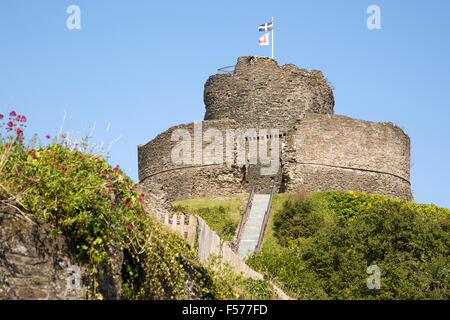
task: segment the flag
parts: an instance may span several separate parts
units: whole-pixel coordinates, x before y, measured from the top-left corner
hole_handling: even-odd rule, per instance
[[[258,27],[258,31],[262,31],[265,32],[269,31],[273,29],[273,22],[269,22],[264,24],[263,24]]]
[[[269,33],[267,33],[265,34],[259,38],[259,43],[261,46],[265,46],[269,45]]]

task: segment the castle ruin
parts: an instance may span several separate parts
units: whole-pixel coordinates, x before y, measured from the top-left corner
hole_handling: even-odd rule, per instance
[[[203,121],[173,126],[146,144],[138,146],[139,185],[141,189],[170,201],[201,197],[248,193],[254,187],[260,192],[268,192],[274,185],[277,192],[314,192],[328,190],[360,190],[365,192],[382,194],[392,197],[412,200],[410,177],[410,139],[399,127],[390,122],[371,122],[334,114],[334,98],[332,88],[320,71],[301,69],[291,64],[279,66],[272,58],[248,56],[239,58],[233,72],[213,75],[206,81],[204,90],[205,116]],[[226,142],[218,144],[225,149],[219,154],[223,159],[208,159],[209,155],[202,151],[210,145],[206,138],[200,142],[192,142],[191,157],[203,160],[190,163],[173,163],[172,152],[179,142],[173,138],[173,133],[181,129],[193,136],[199,127],[204,132],[210,130],[221,133],[225,141],[229,130],[241,130],[247,132],[245,138],[245,163],[238,162],[236,157],[227,159]],[[252,141],[271,143],[275,142],[278,148],[276,173],[262,176],[261,171],[266,165],[249,161],[249,147]],[[232,145],[236,152],[239,144],[233,140]],[[271,132],[272,128],[279,130],[275,137]],[[252,135],[247,129],[256,129]]]

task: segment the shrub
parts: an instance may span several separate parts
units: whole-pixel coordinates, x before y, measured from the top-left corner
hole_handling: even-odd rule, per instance
[[[104,265],[112,265],[111,246],[123,248],[126,253],[123,268],[123,298],[135,299],[164,298],[168,299],[185,297],[184,285],[185,275],[189,270],[180,258],[181,255],[195,260],[195,254],[180,237],[168,232],[148,214],[144,210],[141,203],[144,195],[138,193],[135,185],[117,166],[113,168],[100,156],[80,151],[87,148],[87,140],[83,140],[78,147],[68,148],[64,134],[48,145],[36,147],[25,145],[23,131],[26,118],[11,111],[9,121],[0,138],[0,200],[13,199],[21,207],[34,215],[35,219],[43,219],[51,225],[54,233],[64,233],[70,239],[73,254],[78,261],[88,266],[88,274],[83,275],[88,281],[88,297],[102,299],[101,295],[98,291],[98,277]]]
[[[448,289],[450,264],[449,253],[450,244],[448,219],[450,210],[434,206],[422,205],[382,196],[351,192],[346,195],[342,192],[322,192],[296,202],[286,202],[280,211],[276,213],[278,230],[275,234],[276,238],[265,244],[260,253],[251,257],[248,261],[249,265],[279,282],[285,291],[301,299],[448,299]],[[381,290],[371,290],[367,288],[366,281],[369,276],[366,272],[369,265],[377,265],[381,270]],[[323,225],[323,220],[318,221],[323,227],[313,228],[317,211],[321,211],[327,222]],[[289,237],[289,232],[295,233],[298,238]],[[278,241],[283,247],[273,241]]]
[[[201,285],[202,298],[220,299],[234,297],[236,288],[241,289],[239,297],[264,296],[260,291],[253,292],[245,289],[247,282],[242,280],[240,286],[232,287],[225,292],[219,289],[226,285],[211,269],[193,268],[192,261],[196,261],[196,252],[185,243],[179,235],[170,232],[145,211],[142,205],[144,195],[138,192],[134,183],[120,170],[119,166],[111,167],[101,156],[89,153],[88,139],[84,139],[79,143],[68,143],[65,135],[54,138],[51,144],[44,146],[29,146],[24,143],[25,116],[11,112],[9,121],[0,137],[0,201],[12,198],[24,209],[33,214],[35,219],[41,219],[51,224],[54,233],[64,233],[71,241],[72,252],[78,261],[88,266],[89,273],[83,276],[89,280],[87,298],[102,299],[101,295],[98,291],[98,278],[104,266],[113,264],[110,248],[114,246],[124,249],[124,261],[122,267],[122,299],[186,299],[186,279],[190,279],[197,286]],[[230,233],[234,225],[224,218],[223,225],[224,233]],[[226,209],[218,209],[219,213],[226,217]],[[231,275],[223,281],[232,279]]]
[[[315,206],[311,199],[304,198],[296,201],[289,200],[284,203],[282,209],[275,214],[273,222],[274,226],[274,235],[279,241],[281,245],[286,246],[289,240],[292,240],[300,238],[307,238],[312,236],[321,228],[326,224],[326,216],[321,212],[316,210]]]

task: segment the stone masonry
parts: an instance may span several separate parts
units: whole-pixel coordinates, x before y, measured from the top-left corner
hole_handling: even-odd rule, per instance
[[[200,197],[248,193],[254,185],[257,192],[268,192],[274,184],[277,192],[313,192],[327,190],[359,190],[369,193],[376,193],[409,200],[413,199],[409,180],[410,170],[410,139],[399,127],[389,122],[371,122],[334,114],[334,99],[332,89],[320,71],[301,69],[291,64],[279,66],[275,60],[268,57],[239,57],[233,73],[212,75],[205,83],[204,94],[206,113],[203,121],[175,126],[162,133],[146,144],[138,146],[139,182],[141,190],[169,201]],[[278,172],[268,175],[261,175],[261,168],[269,166],[259,163],[255,164],[250,161],[249,153],[251,143],[256,143],[259,149],[265,143],[269,154],[273,154],[272,146],[278,146]],[[184,130],[185,134],[193,139],[200,126],[204,137],[199,143],[192,141],[189,148],[191,162],[175,164],[172,158],[172,152],[180,143],[180,138],[174,139],[174,131]],[[238,156],[227,162],[227,134],[228,130],[242,131],[245,138],[245,161],[238,162]],[[220,142],[207,140],[207,131],[220,132]],[[212,154],[208,153],[212,145],[221,152]],[[239,150],[237,140],[231,144],[235,153]],[[278,133],[274,134],[273,129],[277,129]]]

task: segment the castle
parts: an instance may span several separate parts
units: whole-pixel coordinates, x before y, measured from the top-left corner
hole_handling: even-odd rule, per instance
[[[320,71],[301,69],[291,64],[279,66],[275,60],[265,57],[244,56],[239,58],[233,72],[213,75],[206,81],[204,90],[205,116],[203,121],[175,126],[162,133],[146,144],[138,146],[139,185],[141,189],[170,201],[199,197],[249,193],[253,187],[259,192],[268,192],[274,187],[276,192],[313,192],[327,190],[360,190],[365,192],[382,194],[392,197],[412,200],[410,177],[410,139],[399,127],[389,122],[371,122],[334,114],[334,98],[332,88]],[[183,132],[193,138],[199,128],[204,132],[211,132],[224,136],[224,141],[214,145],[223,149],[213,157],[204,150],[208,148],[208,139],[193,142],[188,149],[194,159],[201,160],[180,163],[173,160],[173,150],[179,146],[179,140],[174,138],[174,133]],[[267,145],[272,161],[276,160],[276,170],[270,174],[261,174],[262,169],[273,164],[254,163],[251,158],[251,144]],[[244,163],[234,154],[229,158],[226,148],[231,146],[235,154],[243,144],[229,138],[229,131],[244,132]]]

